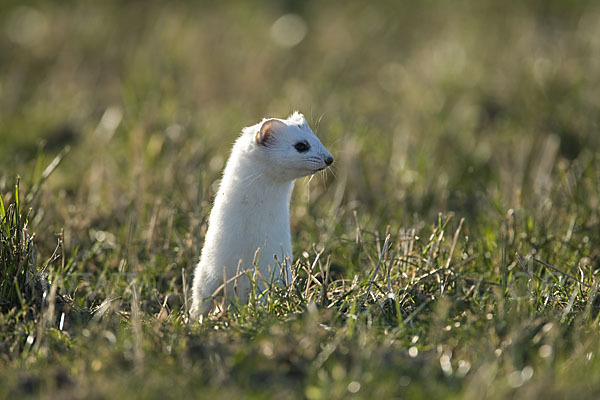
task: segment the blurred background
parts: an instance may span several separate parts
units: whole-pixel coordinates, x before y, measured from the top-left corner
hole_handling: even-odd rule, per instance
[[[308,243],[316,239],[302,236],[304,224],[328,224],[327,215],[348,216],[355,209],[370,227],[381,227],[391,221],[407,226],[434,220],[439,212],[500,221],[509,209],[527,208],[544,223],[552,224],[552,213],[581,206],[597,215],[598,185],[589,171],[598,169],[600,86],[600,6],[596,1],[431,1],[325,2],[317,1],[249,2],[65,1],[61,2],[4,0],[0,6],[0,192],[6,196],[20,174],[24,191],[34,186],[51,160],[64,149],[70,150],[36,196],[38,211],[32,224],[56,233],[64,228],[67,247],[98,239],[97,232],[122,232],[133,224],[147,232],[154,215],[165,228],[152,243],[169,229],[179,229],[180,236],[194,243],[189,255],[197,254],[211,200],[230,147],[241,129],[267,116],[285,117],[294,110],[300,110],[337,159],[332,173],[297,185],[291,223],[298,237]],[[579,190],[581,176],[587,176],[586,189]],[[53,248],[56,239],[49,235],[47,249]]]
[[[0,227],[0,292],[12,294],[10,302],[0,295],[0,398],[188,398],[192,392],[208,398],[344,398],[357,396],[424,398],[597,398],[600,374],[597,278],[600,271],[600,1],[594,0],[262,1],[44,1],[2,0],[0,4],[0,194],[10,216],[17,198],[14,187],[20,176],[20,209],[27,220],[6,217]],[[292,240],[300,285],[308,273],[304,295],[272,297],[275,307],[250,307],[191,326],[185,322],[190,280],[205,237],[209,212],[227,156],[241,129],[268,117],[286,117],[294,110],[300,110],[336,160],[330,171],[297,182],[291,209]],[[41,310],[24,306],[28,299]]]

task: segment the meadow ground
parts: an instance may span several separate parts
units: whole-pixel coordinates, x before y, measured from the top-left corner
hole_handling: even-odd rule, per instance
[[[409,398],[413,399],[596,398],[600,392],[600,132],[600,5],[593,1],[444,1],[246,2],[58,2],[5,0],[0,7],[0,195],[0,398]],[[286,117],[294,108],[302,111],[337,160],[331,172],[297,182],[291,212],[296,280],[287,290],[272,288],[266,303],[253,301],[196,324],[187,324],[191,275],[201,249],[212,198],[230,147],[241,128],[268,116]]]

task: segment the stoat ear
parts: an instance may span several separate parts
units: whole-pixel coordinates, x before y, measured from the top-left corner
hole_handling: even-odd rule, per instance
[[[273,135],[275,135],[280,131],[286,127],[286,124],[280,121],[275,119],[271,119],[264,122],[259,130],[256,135],[256,142],[260,145],[266,146],[269,141],[273,139]]]

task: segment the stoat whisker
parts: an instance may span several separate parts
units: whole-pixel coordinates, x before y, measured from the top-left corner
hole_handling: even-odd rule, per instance
[[[337,174],[336,176],[335,171],[333,167],[328,168],[326,171],[331,172],[331,173],[336,180],[337,178]]]
[[[316,123],[315,134],[318,134],[318,130],[319,130],[320,123],[325,113],[322,113],[318,119]]]
[[[261,171],[253,174],[251,174],[238,181],[239,185],[240,184],[244,182],[249,179],[254,178],[263,174],[263,172]]]
[[[247,186],[251,186],[252,184],[253,183],[262,176],[265,174],[263,172],[259,172],[261,173],[258,173],[256,177],[251,181],[247,184]]]
[[[235,186],[237,190],[240,186],[244,185],[245,187],[249,187],[258,179],[265,174],[261,171],[259,172],[255,173],[247,176],[237,182]],[[248,179],[252,179],[249,183],[245,183]]]
[[[322,170],[320,174],[321,178],[321,181],[323,185],[323,189],[326,189],[326,170]]]

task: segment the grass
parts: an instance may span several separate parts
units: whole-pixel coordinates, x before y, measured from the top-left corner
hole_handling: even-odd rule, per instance
[[[490,0],[474,2],[376,3],[271,2],[255,7],[239,0],[225,4],[83,2],[71,3],[6,1],[0,8],[0,361],[0,397],[135,398],[217,397],[264,398],[594,398],[600,390],[598,270],[600,263],[600,137],[598,133],[600,76],[599,7],[592,1],[535,1],[517,5]],[[202,245],[211,204],[222,167],[239,130],[265,116],[287,116],[294,108],[302,111],[336,159],[332,173],[297,182],[290,212],[295,262],[293,285],[271,289],[265,302],[254,300],[192,325],[187,320],[192,272]],[[301,15],[307,30],[290,32],[302,41],[290,48],[272,35],[275,20],[289,12]]]
[[[34,252],[33,237],[28,234],[27,225],[29,219],[21,214],[19,198],[19,184],[17,183],[14,192],[14,203],[10,204],[7,211],[0,195],[0,252],[0,260],[2,264],[2,275],[0,279],[1,305],[5,310],[24,305],[25,299],[34,299],[42,295],[35,292],[34,276],[38,270]]]

